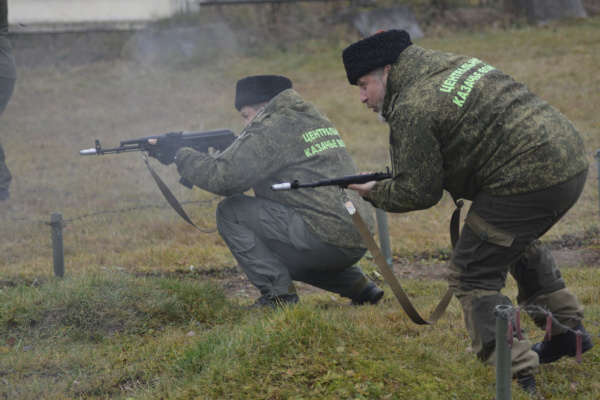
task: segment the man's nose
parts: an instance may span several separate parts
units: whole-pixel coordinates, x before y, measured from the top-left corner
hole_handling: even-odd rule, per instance
[[[361,103],[365,103],[368,99],[368,98],[365,93],[361,91],[359,94],[359,98],[361,102]]]

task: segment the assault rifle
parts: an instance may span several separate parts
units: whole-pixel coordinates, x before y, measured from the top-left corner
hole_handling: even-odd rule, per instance
[[[137,139],[121,141],[120,147],[107,149],[102,148],[98,139],[95,140],[95,147],[93,148],[79,151],[81,155],[99,155],[137,151],[152,151],[155,155],[165,146],[178,148],[189,147],[201,152],[208,153],[212,150],[216,150],[220,151],[224,150],[234,142],[236,138],[235,134],[231,130],[222,129],[210,131],[194,133],[173,132],[162,135],[145,137]],[[175,197],[151,166],[146,156],[142,155],[152,176],[165,198],[177,213],[187,222],[202,232],[209,233],[215,232],[217,228],[207,229],[203,229],[196,226],[191,220]],[[193,187],[192,183],[182,177],[179,182],[190,189]],[[159,144],[153,144],[149,143],[149,139],[156,139]]]
[[[120,147],[105,149],[102,148],[98,139],[95,140],[95,147],[79,151],[81,155],[99,155],[137,151],[147,151],[150,149],[156,149],[156,145],[148,144],[148,139],[166,139],[171,143],[176,143],[180,148],[185,147],[190,147],[201,152],[208,152],[211,147],[217,150],[223,150],[229,146],[236,138],[235,134],[231,131],[226,129],[194,133],[173,132],[161,135],[145,137],[137,139],[121,141]]]
[[[162,139],[171,145],[174,144],[177,148],[189,147],[201,152],[208,153],[211,149],[222,151],[232,144],[236,137],[232,131],[225,129],[193,133],[174,132],[161,135],[144,137],[137,139],[121,141],[120,147],[104,149],[101,146],[100,141],[96,139],[94,148],[86,149],[80,151],[80,155],[95,155],[116,154],[135,151],[160,151],[160,145],[149,144],[149,139]],[[182,178],[179,182],[188,188],[192,188],[192,184],[188,181]]]
[[[329,179],[320,180],[315,182],[307,183],[301,183],[297,180],[289,182],[274,184],[271,186],[272,190],[279,191],[284,191],[303,188],[311,188],[325,186],[338,186],[342,188],[346,188],[351,184],[360,184],[372,181],[379,181],[391,178],[391,174],[388,167],[387,172],[378,172],[367,174],[362,174],[352,175]]]

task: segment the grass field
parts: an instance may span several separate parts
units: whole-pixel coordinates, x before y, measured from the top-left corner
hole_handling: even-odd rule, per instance
[[[220,274],[236,265],[220,236],[200,234],[181,220],[162,198],[139,153],[83,157],[78,154],[99,139],[104,147],[115,147],[122,140],[180,130],[188,132],[226,128],[239,132],[244,124],[233,106],[235,82],[246,75],[271,73],[289,76],[298,92],[321,108],[333,121],[361,170],[380,170],[388,166],[387,127],[359,102],[357,90],[346,82],[340,54],[348,42],[323,39],[302,42],[289,51],[273,48],[253,55],[235,54],[206,61],[202,57],[153,66],[126,59],[72,66],[61,64],[20,69],[16,90],[1,120],[1,138],[13,176],[10,202],[0,204],[0,399],[69,399],[73,398],[172,399],[493,399],[496,374],[465,351],[469,344],[457,300],[434,327],[416,327],[403,313],[389,290],[379,307],[353,308],[324,294],[307,295],[295,309],[273,312],[245,312],[237,306],[247,301],[226,293]],[[595,153],[600,147],[600,73],[600,18],[509,30],[456,34],[414,41],[423,47],[476,56],[515,77],[571,118],[584,137],[590,162],[590,178],[579,203],[545,238],[552,242],[574,237],[584,251],[598,251],[600,218]],[[450,249],[447,225],[454,204],[448,196],[433,209],[388,217],[394,258],[447,257]],[[599,351],[586,352],[582,365],[567,359],[542,368],[537,382],[545,399],[595,399],[598,392]],[[599,264],[576,261],[561,267],[566,281],[586,307],[589,331],[597,337],[600,330]],[[175,168],[152,163],[199,226],[213,226],[217,198],[196,188],[192,192],[179,185]],[[445,281],[403,281],[419,310],[430,311],[446,288]],[[64,219],[65,280],[53,278],[50,213],[61,213]],[[526,331],[534,341],[543,338],[528,319],[524,321]],[[369,257],[360,262],[367,271],[376,270]],[[505,294],[514,299],[517,290],[511,280]],[[528,398],[515,387],[513,399]]]

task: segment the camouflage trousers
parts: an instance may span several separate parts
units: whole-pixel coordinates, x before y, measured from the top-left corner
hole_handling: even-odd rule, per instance
[[[5,163],[5,156],[3,147],[0,141],[0,192],[8,191],[9,185],[12,177],[10,171]],[[0,196],[2,196],[1,192]]]
[[[220,202],[217,208],[217,225],[218,231],[249,280],[259,289],[262,295],[269,298],[297,292],[292,281],[303,282],[345,297],[353,298],[359,295],[370,280],[364,274],[358,266],[354,265],[366,253],[366,249],[354,249],[342,248],[321,242],[309,231],[301,217],[294,209],[272,201],[244,195],[233,195]]]
[[[479,359],[491,365],[495,365],[495,318],[493,314],[496,305],[512,305],[511,301],[501,294],[509,272],[518,284],[517,304],[531,310],[529,314],[538,327],[545,328],[546,316],[544,312],[537,312],[533,309],[549,310],[563,326],[573,328],[583,319],[583,308],[577,299],[567,288],[559,270],[548,248],[538,240],[578,201],[588,174],[586,170],[566,182],[544,190],[527,194],[497,197],[481,191],[475,198],[468,213],[452,258],[449,277],[449,283],[462,305],[466,327],[472,342],[472,348]],[[531,350],[531,342],[524,336],[522,340],[518,340],[514,331],[514,344],[511,351],[512,373],[517,377],[537,374],[539,363],[537,354]],[[554,323],[553,336],[565,330]]]
[[[1,116],[12,94],[16,79],[0,77],[0,114]],[[4,195],[2,192],[8,192],[9,185],[12,177],[10,172],[5,162],[5,154],[1,141],[0,144],[0,198]],[[4,134],[3,129],[0,134]]]

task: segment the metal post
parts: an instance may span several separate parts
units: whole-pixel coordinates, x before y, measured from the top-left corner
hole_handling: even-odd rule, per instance
[[[384,255],[389,266],[392,267],[393,260],[392,255],[390,241],[388,222],[387,217],[387,213],[379,208],[375,208],[376,212],[376,218],[378,230],[380,241],[380,245],[383,255]]]
[[[508,322],[512,315],[512,307],[507,305],[497,305],[494,314],[496,318],[496,332],[495,336],[496,340],[495,346],[496,368],[496,395],[495,400],[511,400],[511,352],[508,346]]]
[[[597,160],[598,178],[599,197],[599,215],[600,213],[600,148],[595,155],[596,160]]]
[[[53,257],[54,275],[60,279],[64,278],[64,270],[65,272],[64,263],[63,240],[63,232],[62,213],[52,213],[51,216],[52,238]]]

